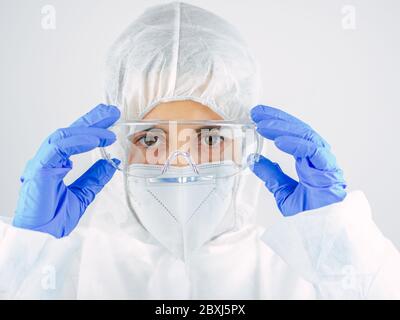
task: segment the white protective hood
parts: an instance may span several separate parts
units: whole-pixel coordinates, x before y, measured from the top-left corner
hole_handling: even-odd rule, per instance
[[[181,100],[192,100],[208,106],[227,120],[248,119],[248,111],[258,102],[259,82],[258,68],[245,43],[235,28],[223,19],[208,11],[185,3],[174,2],[169,4],[153,7],[147,10],[127,28],[111,48],[107,63],[106,94],[107,103],[121,107],[124,120],[141,118],[153,107],[161,102]]]

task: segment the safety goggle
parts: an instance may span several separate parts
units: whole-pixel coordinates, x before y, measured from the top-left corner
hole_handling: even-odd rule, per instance
[[[139,121],[119,122],[109,129],[115,133],[117,138],[116,142],[110,146],[101,149],[102,156],[109,161],[119,170],[132,177],[154,179],[160,181],[184,182],[205,179],[223,178],[237,174],[248,166],[248,159],[251,154],[259,154],[262,147],[262,141],[256,130],[255,125],[251,123],[242,123],[231,121],[173,121],[165,120],[155,121]],[[118,165],[113,162],[114,157],[122,162]]]

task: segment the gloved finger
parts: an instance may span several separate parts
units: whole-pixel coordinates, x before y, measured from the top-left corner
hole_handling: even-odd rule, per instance
[[[309,127],[308,125],[299,119],[279,109],[272,107],[262,105],[258,105],[252,109],[250,115],[253,121],[257,123],[263,120],[274,119],[282,120],[287,122],[301,125]]]
[[[313,142],[322,147],[329,148],[329,144],[313,130],[308,126],[303,126],[302,124],[290,123],[286,121],[277,119],[269,119],[267,120],[263,120],[257,123],[257,132],[264,137],[268,139],[273,140],[281,136],[291,136],[305,139]]]
[[[250,165],[250,169],[263,181],[270,192],[274,194],[275,198],[285,197],[293,192],[296,187],[298,182],[293,179],[284,173],[281,169],[279,165],[260,155],[257,161],[255,161]]]
[[[305,140],[301,138],[289,136],[282,136],[275,139],[275,145],[282,151],[292,155],[296,158],[307,158],[313,167],[320,170],[329,171],[333,171],[338,169],[336,160],[335,156],[331,153],[329,149],[322,147],[315,143],[311,141]]]
[[[81,135],[98,137],[101,141],[101,144],[106,145],[116,140],[116,136],[113,132],[106,129],[99,128],[93,127],[70,127],[68,128],[62,128],[55,131],[48,139],[48,143],[54,143],[60,140],[74,136]]]
[[[336,185],[345,188],[346,184],[343,174],[343,171],[337,167],[331,170],[322,170],[314,167],[308,158],[299,158],[296,162],[296,169],[299,179],[300,183],[310,188],[317,189],[328,189]]]
[[[105,160],[99,160],[90,168],[79,178],[67,188],[74,193],[80,200],[83,205],[81,212],[82,215],[88,205],[93,201],[95,197],[111,179],[115,173],[116,169],[109,161]],[[118,159],[113,159],[114,163],[118,166],[120,162]]]
[[[97,147],[104,147],[109,145],[116,141],[112,138],[108,139],[100,139],[99,137],[93,136],[77,135],[58,141],[53,144],[58,152],[62,154],[67,158],[74,155],[87,152]]]
[[[77,120],[73,123],[72,123],[70,127],[88,127],[107,128],[116,122],[120,117],[120,112],[118,108],[114,106],[110,106],[102,104],[100,104],[89,112]]]
[[[62,166],[69,157],[73,155],[82,153],[87,152],[97,147],[104,146],[113,143],[109,139],[105,145],[102,142],[102,140],[95,136],[90,136],[78,135],[57,141],[44,147],[38,155],[38,159],[40,163],[43,167],[58,167]]]
[[[314,167],[321,170],[328,171],[332,171],[339,170],[339,169],[336,158],[331,152],[331,151],[325,148],[318,148],[314,154],[314,155],[309,158],[309,160]]]

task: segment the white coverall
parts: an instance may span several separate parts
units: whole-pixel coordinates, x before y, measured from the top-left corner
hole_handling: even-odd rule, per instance
[[[382,235],[372,220],[369,205],[362,192],[351,192],[343,202],[315,210],[304,212],[293,217],[286,218],[266,230],[251,223],[253,212],[248,212],[250,207],[239,203],[237,207],[239,217],[237,231],[226,233],[205,245],[185,263],[174,257],[154,240],[134,219],[126,205],[121,184],[122,176],[116,176],[104,189],[79,226],[69,237],[58,239],[43,233],[15,228],[5,223],[0,223],[0,298],[59,299],[258,299],[396,299],[400,298],[400,256],[393,244]]]

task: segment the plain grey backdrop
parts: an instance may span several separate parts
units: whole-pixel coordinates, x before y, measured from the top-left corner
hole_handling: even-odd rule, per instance
[[[237,26],[258,58],[263,79],[261,103],[279,107],[299,117],[310,124],[329,141],[344,171],[350,190],[358,189],[364,191],[370,202],[375,220],[384,234],[400,246],[400,216],[398,207],[400,174],[398,168],[400,161],[399,140],[400,96],[400,1],[394,0],[328,0],[248,0],[244,1],[210,0],[186,1],[202,7],[223,17]],[[165,2],[144,0],[47,0],[0,0],[0,95],[1,143],[0,215],[12,217],[18,195],[19,177],[27,160],[32,157],[43,139],[56,128],[65,126],[103,100],[104,61],[108,47],[126,26],[147,7]],[[262,188],[257,201],[260,223],[268,224],[281,218],[270,193]],[[290,174],[295,175],[292,159],[279,152],[268,142],[265,152],[267,156],[280,163]],[[89,154],[74,158],[75,169],[67,179],[71,181],[82,173],[92,160]],[[263,187],[256,178],[249,176],[250,185],[254,188]]]

